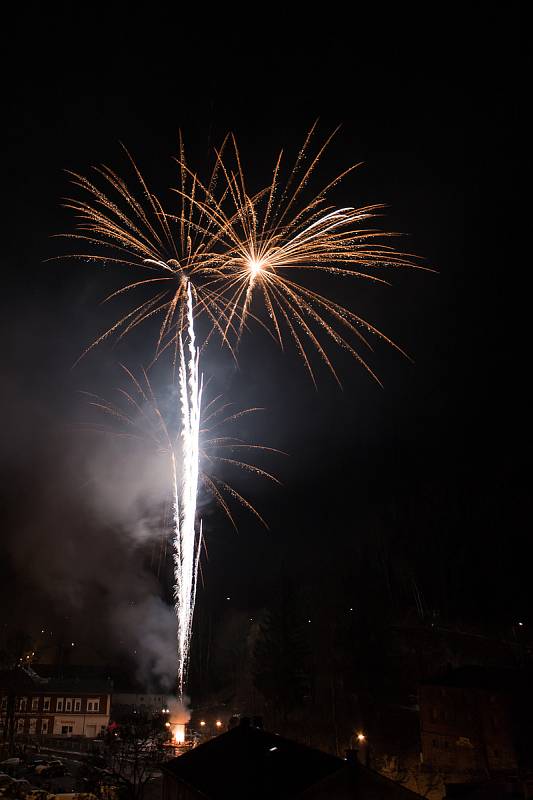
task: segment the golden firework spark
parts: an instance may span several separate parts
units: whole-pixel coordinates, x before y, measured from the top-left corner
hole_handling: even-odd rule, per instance
[[[324,336],[350,353],[380,382],[358,349],[361,345],[372,350],[368,334],[377,336],[403,353],[401,348],[374,326],[354,312],[305,285],[305,276],[310,273],[324,273],[333,278],[357,278],[381,284],[389,284],[380,274],[381,268],[421,267],[414,256],[402,254],[385,241],[396,234],[369,227],[369,221],[378,216],[383,205],[375,204],[357,208],[350,206],[336,207],[327,200],[331,190],[360,164],[355,164],[344,170],[307,201],[308,185],[336,130],[312,154],[311,146],[316,124],[310,130],[286,180],[282,178],[282,152],[277,159],[269,186],[254,194],[249,193],[236,139],[232,136],[232,156],[226,160],[222,150],[217,151],[217,165],[225,189],[216,200],[210,187],[203,186],[180,160],[180,168],[197,181],[194,197],[180,189],[175,190],[182,199],[197,207],[209,222],[210,246],[216,268],[211,276],[206,276],[205,288],[214,293],[223,312],[218,322],[226,342],[237,329],[237,344],[252,312],[252,301],[262,301],[271,332],[283,348],[287,330],[314,381],[314,375],[305,341],[311,343],[338,381],[338,377],[324,343]]]
[[[216,289],[207,286],[207,279],[219,277],[218,265],[221,257],[211,251],[212,240],[218,241],[218,228],[213,218],[206,214],[221,166],[217,160],[207,186],[202,184],[202,205],[196,203],[197,179],[187,166],[183,141],[180,134],[180,206],[178,215],[166,214],[159,198],[151,191],[138,166],[128,151],[124,148],[134,173],[135,184],[133,189],[110,168],[104,165],[94,168],[95,177],[91,180],[81,174],[69,171],[73,184],[82,192],[82,198],[66,198],[64,205],[74,212],[77,221],[76,232],[59,235],[86,246],[87,251],[56,257],[63,259],[76,259],[103,265],[125,266],[136,271],[138,278],[130,279],[105,298],[104,303],[125,294],[142,293],[142,302],[137,302],[85,350],[81,357],[112,335],[120,339],[144,322],[156,316],[161,318],[156,349],[156,358],[168,347],[173,347],[175,358],[180,334],[187,328],[186,313],[188,285],[192,292],[195,320],[204,315],[209,319],[211,333],[216,330],[225,338],[233,322],[226,317],[222,299],[218,297]],[[140,277],[140,271],[149,273],[149,277]]]
[[[310,129],[292,167],[285,170],[282,152],[277,159],[269,183],[257,193],[249,192],[236,138],[228,135],[215,153],[215,164],[208,180],[203,183],[188,165],[181,136],[177,162],[179,167],[178,208],[170,214],[151,190],[128,152],[135,177],[134,190],[108,166],[96,167],[94,182],[77,173],[69,173],[85,199],[67,199],[66,206],[74,211],[78,221],[76,233],[63,235],[87,245],[87,250],[73,257],[103,264],[115,264],[150,272],[149,276],[127,281],[105,299],[142,292],[144,296],[88,347],[84,354],[111,335],[122,338],[146,320],[160,316],[155,358],[170,346],[176,359],[180,336],[186,328],[187,286],[191,288],[195,321],[204,316],[209,322],[203,348],[216,333],[233,353],[251,320],[262,325],[283,348],[286,340],[292,341],[315,382],[311,351],[315,350],[340,383],[328,350],[332,342],[349,353],[379,381],[363,353],[372,350],[371,337],[377,337],[406,355],[400,347],[366,319],[317,290],[308,279],[314,274],[340,279],[353,278],[388,285],[383,271],[407,267],[423,269],[414,256],[401,253],[387,241],[397,234],[376,229],[373,220],[381,214],[383,204],[336,207],[329,199],[334,188],[360,165],[353,164],[312,194],[309,186],[336,131],[314,148],[316,123]]]

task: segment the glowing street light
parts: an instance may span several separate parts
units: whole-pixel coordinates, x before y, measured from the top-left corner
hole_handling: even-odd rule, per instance
[[[205,727],[206,723],[204,720],[201,720],[200,722],[200,726],[203,727]]]
[[[366,736],[362,732],[358,732],[360,733],[357,733],[357,741],[361,744],[365,742],[366,740]]]
[[[216,721],[216,726],[217,728],[221,728],[222,726],[222,722],[219,720]]]

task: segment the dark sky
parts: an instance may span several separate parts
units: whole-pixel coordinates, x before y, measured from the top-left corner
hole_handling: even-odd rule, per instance
[[[77,389],[109,392],[116,360],[146,364],[153,327],[120,348],[101,347],[72,371],[72,364],[110,318],[98,303],[115,278],[75,262],[44,262],[65,248],[53,235],[72,229],[72,220],[59,204],[69,189],[65,168],[85,172],[102,161],[122,172],[128,169],[119,142],[127,144],[154,189],[164,196],[174,181],[178,128],[183,130],[193,163],[202,164],[208,151],[230,129],[237,133],[252,186],[267,180],[280,147],[293,154],[316,117],[323,136],[339,123],[343,126],[322,165],[325,180],[355,160],[365,164],[335,192],[338,205],[384,202],[389,206],[382,226],[409,234],[400,245],[420,255],[437,273],[407,272],[393,276],[393,288],[368,288],[359,284],[335,286],[332,294],[388,333],[413,356],[414,365],[379,344],[371,362],[385,385],[381,390],[348,356],[333,353],[343,384],[342,392],[316,359],[320,387],[316,392],[294,352],[280,353],[259,329],[243,345],[238,372],[211,351],[206,360],[222,389],[241,405],[264,405],[267,410],[248,425],[249,435],[290,455],[267,464],[283,480],[283,489],[233,477],[270,523],[268,533],[240,514],[238,535],[210,508],[205,509],[210,557],[205,569],[207,586],[198,603],[217,602],[228,594],[239,609],[267,603],[277,574],[286,569],[293,577],[348,573],[349,595],[375,537],[383,541],[401,582],[407,574],[420,586],[430,609],[487,622],[527,615],[527,539],[517,511],[516,457],[521,437],[524,363],[517,352],[515,309],[523,268],[513,227],[515,179],[523,160],[514,136],[518,112],[516,21],[511,14],[465,18],[459,5],[447,4],[429,13],[368,14],[314,23],[309,30],[277,16],[241,27],[226,18],[190,23],[124,11],[124,17],[92,17],[70,10],[13,22],[11,48],[3,75],[3,300],[2,398],[5,441],[1,464],[4,493],[0,578],[8,625],[67,627],[83,615],[87,642],[99,641],[98,625],[88,623],[93,610],[107,618],[111,604],[140,598],[153,584],[125,537],[119,500],[115,518],[104,519],[111,501],[100,502],[98,484],[87,484],[87,467],[114,459],[107,446],[81,439],[75,426],[86,414]]]

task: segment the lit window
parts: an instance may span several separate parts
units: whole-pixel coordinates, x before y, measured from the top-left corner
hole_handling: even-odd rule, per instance
[[[99,711],[100,701],[99,699],[92,699],[87,701],[87,711],[90,712],[97,712]]]
[[[62,698],[57,698],[56,701],[56,711],[63,711],[64,699]]]

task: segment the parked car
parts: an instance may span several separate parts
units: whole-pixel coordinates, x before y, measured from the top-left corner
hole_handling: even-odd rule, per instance
[[[38,764],[48,760],[47,758],[41,755],[32,755],[26,758],[26,764],[30,766],[35,766]]]
[[[44,759],[34,764],[32,768],[34,772],[38,775],[41,774],[42,770],[46,768],[49,765],[50,761]]]
[[[62,763],[51,763],[40,773],[42,777],[50,778],[51,777],[62,777],[68,774],[65,767]]]
[[[88,759],[88,763],[97,767],[105,768],[107,766],[107,762],[105,758],[98,754],[91,754]]]
[[[17,788],[25,792],[30,790],[31,786],[30,782],[26,779],[22,778],[14,778],[10,785],[12,789]]]
[[[21,778],[12,778],[11,776],[5,775],[3,779],[0,782],[0,792],[3,797],[26,797],[32,788],[30,783],[28,780]]]
[[[54,793],[55,800],[80,800],[80,794],[84,795],[83,796],[83,800],[98,800],[95,794],[88,792],[78,793],[80,792],[75,792],[71,793]]]
[[[52,767],[63,766],[63,762],[58,759],[53,759],[49,760],[45,760],[35,766],[34,770],[37,775],[41,775],[48,774],[48,770]]]

